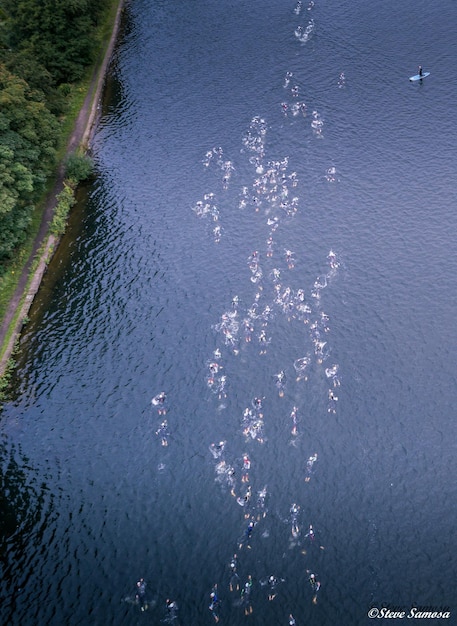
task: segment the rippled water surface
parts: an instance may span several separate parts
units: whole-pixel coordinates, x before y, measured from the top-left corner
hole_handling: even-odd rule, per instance
[[[187,3],[133,0],[128,5],[93,146],[98,177],[81,191],[67,234],[50,267],[22,338],[15,397],[1,412],[1,623],[21,625],[212,624],[219,615],[221,624],[287,625],[293,615],[298,626],[367,625],[369,607],[448,607],[455,624],[456,535],[455,296],[457,289],[455,79],[457,4],[452,1],[360,2],[195,1]],[[420,63],[432,73],[421,85],[408,82]],[[138,579],[146,579],[145,612],[134,598]],[[237,574],[230,592],[231,558],[237,553]],[[177,616],[167,613],[166,598],[178,603]],[[221,603],[209,611],[214,584]],[[252,577],[251,594],[236,590]],[[308,580],[313,573],[321,584],[318,592]],[[272,590],[267,579],[273,574],[279,584]],[[150,400],[165,391],[165,403]]]

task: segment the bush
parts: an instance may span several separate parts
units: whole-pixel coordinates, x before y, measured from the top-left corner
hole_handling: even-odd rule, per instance
[[[50,227],[50,231],[53,235],[58,236],[62,235],[65,231],[67,219],[70,210],[75,203],[74,190],[70,185],[65,184],[64,188],[57,197],[58,203],[56,207],[53,220]]]
[[[76,184],[89,178],[93,172],[93,161],[89,156],[80,154],[73,153],[68,158],[66,162],[66,178],[72,181]]]

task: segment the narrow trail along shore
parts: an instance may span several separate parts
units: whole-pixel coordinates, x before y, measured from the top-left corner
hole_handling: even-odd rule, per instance
[[[96,64],[87,93],[68,141],[63,161],[58,168],[55,183],[45,200],[44,209],[40,227],[34,242],[31,253],[21,273],[17,287],[11,299],[0,328],[0,346],[3,346],[7,336],[11,332],[10,338],[0,361],[0,376],[4,373],[23,325],[23,321],[31,307],[34,298],[38,290],[52,254],[58,243],[53,235],[48,234],[50,224],[52,220],[57,203],[57,197],[64,187],[65,169],[64,163],[67,157],[80,146],[84,148],[88,147],[93,130],[108,68],[117,38],[124,4],[124,0],[119,0],[111,37],[102,61]],[[31,278],[30,273],[33,262],[39,250],[42,250],[38,264]]]

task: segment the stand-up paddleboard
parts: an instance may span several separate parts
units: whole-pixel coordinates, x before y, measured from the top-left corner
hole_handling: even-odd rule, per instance
[[[417,74],[409,78],[410,81],[416,81],[421,80],[426,77],[430,75],[430,72],[423,72],[422,75]]]

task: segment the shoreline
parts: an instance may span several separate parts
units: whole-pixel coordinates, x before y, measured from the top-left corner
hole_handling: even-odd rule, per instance
[[[64,162],[68,156],[80,148],[86,153],[90,147],[90,141],[96,124],[98,111],[108,69],[118,36],[125,0],[118,0],[118,4],[111,35],[101,63],[97,61],[94,66],[93,74],[82,106],[78,114],[72,131],[68,139],[64,157],[58,167],[55,183],[44,203],[43,214],[39,230],[33,244],[33,248],[24,266],[15,291],[11,299],[0,328],[0,346],[3,351],[0,361],[0,377],[5,374],[16,344],[22,332],[23,324],[41,284],[43,276],[52,257],[59,243],[55,236],[49,233],[49,229],[57,203],[57,196],[63,190],[65,174]],[[40,254],[38,264],[35,270],[31,272],[32,266],[38,253]],[[5,347],[5,342],[9,332],[11,335]]]

